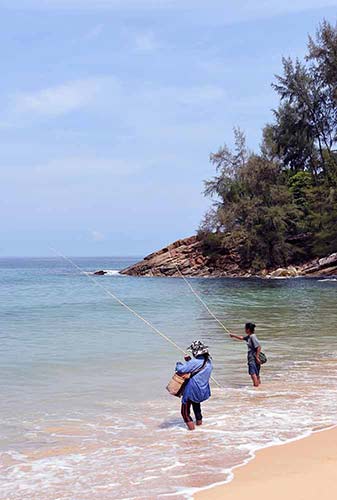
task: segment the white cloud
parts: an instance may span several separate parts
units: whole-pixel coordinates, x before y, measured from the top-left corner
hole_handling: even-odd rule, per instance
[[[90,234],[92,240],[97,242],[104,241],[105,239],[105,235],[101,232],[96,230],[92,230]]]
[[[123,109],[128,108],[128,122],[133,128],[137,127],[139,133],[145,133],[147,129],[156,130],[156,135],[163,126],[169,122],[176,124],[178,119],[179,122],[193,121],[195,113],[213,110],[215,106],[226,101],[226,93],[222,87],[213,85],[187,86],[156,86],[145,83],[141,86],[131,90],[126,89],[121,95],[119,106],[115,108],[120,117],[123,117]]]
[[[225,97],[225,90],[221,87],[209,85],[205,85],[198,87],[194,87],[178,90],[180,89],[175,89],[177,97],[177,101],[187,105],[191,105],[206,104],[224,99]]]
[[[101,116],[108,117],[118,129],[115,139],[119,133],[128,137],[136,132],[144,132],[144,122],[150,129],[157,128],[159,123],[171,119],[175,122],[179,114],[181,120],[186,117],[186,108],[192,109],[194,113],[202,112],[212,106],[224,102],[227,96],[223,88],[215,85],[185,86],[159,86],[145,81],[132,85],[119,81],[113,77],[104,77],[73,81],[34,92],[20,92],[11,97],[10,104],[0,124],[0,128],[25,128],[42,119],[53,119],[75,111],[89,110],[94,119]],[[83,121],[84,130],[87,122]]]
[[[154,34],[151,32],[147,32],[145,33],[141,33],[137,35],[136,34],[135,43],[135,50],[139,52],[152,52],[158,48],[159,48],[159,45],[155,38]]]
[[[127,175],[135,171],[139,168],[137,164],[132,164],[124,160],[113,158],[102,158],[92,155],[88,155],[51,160],[45,164],[36,165],[31,168],[31,173],[39,182],[77,184],[82,182],[95,181],[104,183],[104,179],[116,175],[121,176]]]
[[[48,191],[64,187],[72,189],[76,186],[86,185],[95,187],[95,189],[109,189],[114,186],[109,184],[115,179],[135,173],[141,168],[139,164],[135,162],[117,158],[105,158],[93,155],[88,153],[87,155],[59,158],[51,160],[41,161],[39,163],[28,165],[16,165],[14,169],[3,165],[0,166],[0,183],[4,184],[6,183],[10,184],[18,182],[24,185],[31,185],[38,188],[42,188]]]
[[[92,103],[102,89],[105,80],[98,78],[89,78],[80,80],[72,81],[33,92],[21,92],[12,97],[13,107],[13,111],[17,113],[31,113],[43,116],[60,116],[85,107]]]
[[[102,34],[104,27],[104,25],[103,24],[99,24],[95,26],[87,33],[86,34],[84,38],[88,39],[89,40],[93,40],[97,38]]]

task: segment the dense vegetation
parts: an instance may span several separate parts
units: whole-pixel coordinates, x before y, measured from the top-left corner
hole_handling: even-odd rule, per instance
[[[234,246],[239,250],[243,264],[255,270],[285,265],[312,257],[326,255],[337,250],[337,27],[324,21],[319,27],[314,38],[309,37],[307,56],[302,61],[283,58],[283,72],[272,85],[280,99],[278,109],[274,110],[274,121],[264,127],[261,149],[257,154],[247,150],[244,133],[239,129],[234,130],[235,146],[232,150],[225,145],[209,157],[216,170],[216,177],[205,182],[205,194],[214,198],[212,209],[206,215],[199,232],[209,252],[224,252]]]

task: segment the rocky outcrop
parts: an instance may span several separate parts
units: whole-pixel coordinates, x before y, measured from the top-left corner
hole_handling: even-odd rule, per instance
[[[176,277],[180,276],[180,271],[184,276],[207,277],[219,277],[244,276],[247,272],[240,268],[240,258],[238,254],[229,252],[222,255],[213,256],[207,255],[200,240],[196,235],[191,237],[179,240],[158,251],[147,256],[140,262],[122,271],[121,274],[137,276],[163,276]]]
[[[192,237],[181,239],[156,252],[149,255],[140,262],[128,268],[121,271],[121,274],[136,276],[141,276],[154,277],[158,276],[167,277],[179,277],[181,272],[184,276],[191,277],[250,277],[254,275],[249,269],[243,268],[239,254],[234,251],[225,251],[221,254],[216,254],[210,255],[205,250],[202,242],[196,235]],[[258,276],[268,278],[290,278],[300,276],[313,277],[337,275],[337,252],[325,258],[315,259],[306,262],[301,265],[262,271]]]
[[[266,278],[279,278],[304,277],[312,277],[337,276],[337,253],[334,253],[329,256],[324,258],[317,258],[306,262],[300,265],[296,266],[289,266],[285,268],[279,268],[266,274]]]
[[[298,270],[294,267],[290,266],[286,268],[279,268],[267,274],[266,277],[273,278],[284,278],[297,277],[299,274]]]
[[[318,259],[311,260],[311,261],[299,267],[299,271],[300,275],[305,276],[313,276],[311,277],[320,276],[337,276],[337,253],[333,253],[327,257]]]

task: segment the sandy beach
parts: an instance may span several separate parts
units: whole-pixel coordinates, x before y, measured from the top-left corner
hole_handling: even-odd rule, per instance
[[[286,499],[307,500],[334,500],[337,496],[336,474],[337,466],[337,428],[321,431],[301,440],[295,441],[285,445],[272,447],[258,452],[256,458],[246,465],[235,470],[234,479],[231,483],[205,490],[195,496],[196,500],[245,500],[249,498],[253,500],[282,500]]]

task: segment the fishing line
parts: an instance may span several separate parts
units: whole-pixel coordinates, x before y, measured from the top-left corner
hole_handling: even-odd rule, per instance
[[[170,250],[169,249],[169,254],[173,263],[177,270],[179,275],[184,281],[190,289],[191,291],[201,303],[207,311],[230,336],[230,332],[227,328],[216,316],[204,301],[194,289],[190,283],[182,273],[179,267],[173,260],[173,258]]]
[[[71,259],[55,249],[51,247],[49,247],[57,256],[61,257],[68,262],[87,277],[95,286],[102,289],[106,294],[112,298],[122,306],[124,307],[135,316],[146,324],[150,328],[173,346],[182,353],[186,356],[186,352],[182,349],[173,340],[163,333],[142,316],[129,306],[113,293],[109,290],[104,287],[99,281],[91,275],[84,272],[82,268],[79,266]],[[211,378],[218,387],[222,387],[212,376]]]

